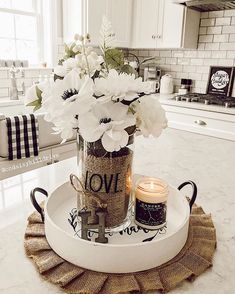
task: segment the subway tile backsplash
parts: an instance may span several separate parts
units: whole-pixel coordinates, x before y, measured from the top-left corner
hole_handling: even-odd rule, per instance
[[[146,58],[146,56],[153,56],[160,57],[157,62],[165,75],[165,73],[171,74],[174,79],[175,91],[178,91],[181,78],[191,78],[193,81],[193,86],[192,90],[196,92],[205,93],[206,91],[209,69],[211,65],[230,66],[235,66],[235,10],[226,10],[220,11],[205,12],[201,13],[201,17],[197,50],[185,50],[181,49],[177,50],[173,49],[157,50],[136,50],[128,49],[142,59]],[[233,96],[235,96],[235,86],[234,84],[233,92]]]

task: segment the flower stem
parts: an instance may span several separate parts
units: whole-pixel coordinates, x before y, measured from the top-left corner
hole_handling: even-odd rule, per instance
[[[109,70],[108,65],[106,61],[105,53],[107,49],[106,46],[105,41],[104,39],[103,47],[101,44],[100,47],[101,51],[103,55],[104,63],[107,71],[109,74]]]
[[[84,54],[87,66],[88,74],[89,77],[91,77],[91,75],[88,61],[87,56],[85,49],[85,44],[83,39],[82,44],[83,54]]]

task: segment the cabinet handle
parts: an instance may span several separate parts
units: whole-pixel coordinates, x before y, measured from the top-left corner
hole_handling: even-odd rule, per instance
[[[50,165],[52,164],[52,162],[48,162],[45,164]]]
[[[161,35],[157,35],[157,38],[160,39],[161,37]]]
[[[156,39],[156,36],[154,35],[152,35],[152,39]]]
[[[54,160],[54,163],[58,163],[60,161],[58,160]]]
[[[199,125],[202,126],[208,125],[207,124],[205,121],[201,120],[197,120],[193,122],[197,124]]]

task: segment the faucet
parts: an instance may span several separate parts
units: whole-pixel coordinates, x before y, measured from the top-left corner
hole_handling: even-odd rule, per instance
[[[16,77],[16,73],[21,73],[21,77],[24,77],[24,71],[18,68],[14,68],[16,67],[12,66],[9,71],[10,75],[11,84],[10,89],[10,99],[13,100],[19,100],[19,96],[17,95],[24,95],[25,93],[25,85],[23,81],[22,85],[22,90],[18,90],[17,86]]]

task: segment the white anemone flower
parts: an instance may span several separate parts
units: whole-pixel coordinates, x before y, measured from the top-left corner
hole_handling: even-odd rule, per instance
[[[128,107],[120,103],[115,103],[110,101],[106,103],[97,103],[89,112],[79,117],[79,131],[81,135],[86,141],[90,142],[94,142],[100,139],[105,150],[109,152],[118,151],[123,147],[127,146],[129,138],[129,135],[126,130],[127,127],[135,125],[136,121],[134,116],[130,113],[128,113]]]
[[[97,55],[97,53],[91,50],[93,48],[87,47],[84,54],[77,54],[76,57],[77,62],[78,66],[78,71],[83,75],[88,74],[92,77],[96,71],[100,71],[101,69],[101,64],[103,61],[102,57]]]
[[[74,58],[69,58],[65,60],[62,65],[59,65],[55,67],[54,72],[57,75],[61,77],[65,77],[66,75],[67,74],[74,69],[78,67],[78,63],[76,59]]]
[[[75,134],[75,128],[76,130],[78,126],[78,122],[76,118],[72,116],[66,116],[62,117],[58,117],[57,119],[53,121],[54,127],[53,126],[54,134],[60,134],[60,135],[62,139],[62,143],[63,143],[68,139],[72,138]]]
[[[50,122],[54,123],[56,132],[61,133],[64,140],[71,138],[72,134],[72,130],[77,127],[77,121],[74,117],[78,115],[84,114],[89,111],[93,104],[96,103],[96,99],[93,96],[93,80],[87,77],[80,79],[78,74],[75,69],[68,73],[63,80],[57,79],[49,92],[45,96],[43,100],[42,109],[46,112],[45,119]]]
[[[139,97],[138,93],[144,93],[148,94],[151,90],[148,82],[142,82],[142,77],[136,78],[134,74],[118,73],[116,70],[112,69],[108,73],[107,77],[95,79],[95,92],[97,96],[102,96],[101,100],[110,101],[108,100],[117,101],[123,101],[121,100],[131,101]]]
[[[28,104],[38,100],[39,102],[39,97],[37,95],[37,87],[42,93],[42,99],[43,97],[43,93],[47,93],[50,90],[51,86],[51,81],[43,81],[43,82],[36,84],[32,85],[26,92],[24,100],[24,103],[27,107],[28,105]]]
[[[66,69],[68,73],[69,72],[78,66],[77,62],[75,58],[70,58],[66,59],[63,63],[63,65]]]
[[[100,71],[103,60],[102,56],[97,55],[97,54],[93,49],[92,47],[82,47],[77,45],[73,48],[76,48],[76,51],[80,51],[83,52],[78,54],[73,58],[69,58],[64,61],[62,65],[59,65],[55,67],[54,72],[57,76],[61,77],[65,77],[69,72],[76,69],[77,71],[80,75],[80,77],[84,77],[85,75],[89,75],[92,77],[96,71]]]
[[[161,136],[160,135],[163,129],[167,127],[167,118],[166,120],[165,112],[160,103],[154,96],[142,96],[139,100],[133,103],[132,108],[134,109],[136,118],[136,125],[140,132],[144,137],[148,137],[151,135],[155,137]]]
[[[62,65],[59,65],[55,67],[54,70],[54,74],[55,74],[60,77],[64,77],[67,73],[66,67]]]

